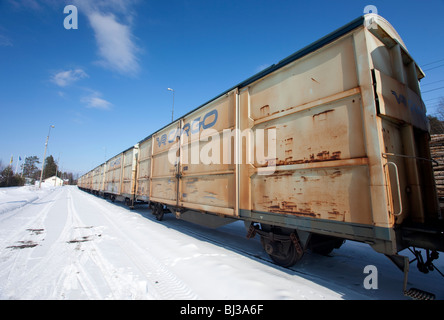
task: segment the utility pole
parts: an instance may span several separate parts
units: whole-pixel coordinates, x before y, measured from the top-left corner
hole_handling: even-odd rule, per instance
[[[174,107],[175,91],[171,88],[167,88],[168,91],[172,91],[173,93],[173,98],[172,113],[172,123],[174,120]]]
[[[60,158],[60,152],[59,155],[57,162],[55,164],[56,169],[55,174],[55,179],[54,186],[56,186],[57,182],[57,174],[58,166]]]
[[[41,186],[43,175],[44,168],[45,164],[45,160],[46,156],[48,142],[50,134],[50,130],[56,126],[52,125],[49,128],[49,129],[45,144],[45,148],[43,160],[41,174],[39,185],[39,188],[41,188]]]

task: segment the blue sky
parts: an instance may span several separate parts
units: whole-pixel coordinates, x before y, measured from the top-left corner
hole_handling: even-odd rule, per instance
[[[346,0],[342,1],[188,0],[153,1],[133,0],[15,0],[0,0],[0,159],[5,166],[14,155],[13,169],[18,157],[35,155],[42,159],[45,141],[50,124],[56,126],[51,131],[47,154],[59,159],[62,170],[82,174],[90,170],[169,123],[171,119],[172,93],[166,89],[171,86],[175,91],[175,117],[179,117],[268,66],[273,64],[360,16],[367,5],[376,5],[379,14],[388,20],[403,38],[411,55],[427,73],[422,83],[423,98],[430,113],[434,113],[440,97],[444,97],[444,35],[443,25],[444,0],[412,1],[372,1]],[[63,23],[66,16],[63,12],[65,5],[75,5],[78,10],[78,29],[65,30]]]

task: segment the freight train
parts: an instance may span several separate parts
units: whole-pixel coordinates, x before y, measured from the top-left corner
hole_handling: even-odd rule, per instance
[[[430,137],[425,105],[422,100],[419,82],[425,75],[412,58],[400,36],[385,19],[376,14],[362,16],[233,87],[174,121],[82,176],[78,181],[78,188],[116,200],[123,200],[130,206],[148,202],[159,221],[167,211],[182,219],[214,228],[238,220],[245,221],[247,237],[259,236],[265,250],[275,263],[285,267],[295,264],[308,249],[326,255],[347,240],[363,242],[389,258],[405,273],[404,284],[406,290],[409,259],[398,252],[411,247],[423,272],[433,269],[433,261],[444,248],[444,222],[437,195],[429,146]]]

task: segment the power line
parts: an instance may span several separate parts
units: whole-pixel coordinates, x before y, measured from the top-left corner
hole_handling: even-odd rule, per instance
[[[444,99],[444,97],[436,97],[434,98],[429,99],[425,100],[423,100],[424,102],[433,101],[431,100],[442,99],[440,98]]]
[[[432,70],[440,67],[444,66],[444,64],[440,64],[442,65],[438,65],[438,66],[423,70],[424,72]]]
[[[444,87],[440,87],[438,88],[437,88],[430,90],[421,92],[424,93],[422,94],[426,93],[438,90],[443,89],[444,89]]]
[[[444,79],[436,81],[429,83],[428,83],[421,85],[422,87],[437,83],[442,82],[444,82]]]
[[[442,59],[432,62],[422,65],[422,67],[423,67],[439,62],[444,61],[444,59]]]

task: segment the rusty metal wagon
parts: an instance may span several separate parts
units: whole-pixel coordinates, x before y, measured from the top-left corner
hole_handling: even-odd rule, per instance
[[[402,39],[391,25],[382,17],[371,14],[359,18],[231,88],[147,137],[130,149],[106,162],[103,167],[104,189],[111,197],[123,195],[130,203],[149,202],[159,220],[167,210],[178,218],[213,227],[239,220],[245,221],[248,237],[259,235],[265,250],[277,264],[289,267],[299,260],[306,249],[325,254],[338,247],[347,239],[367,243],[376,251],[386,255],[407,275],[409,259],[397,253],[410,247],[427,249],[423,268],[427,268],[444,248],[444,224],[438,201],[429,146],[430,138],[425,106],[421,98],[419,82],[424,75],[409,53]],[[93,171],[79,178],[79,187],[92,190],[102,185],[94,180]],[[412,250],[419,257],[419,250]]]

